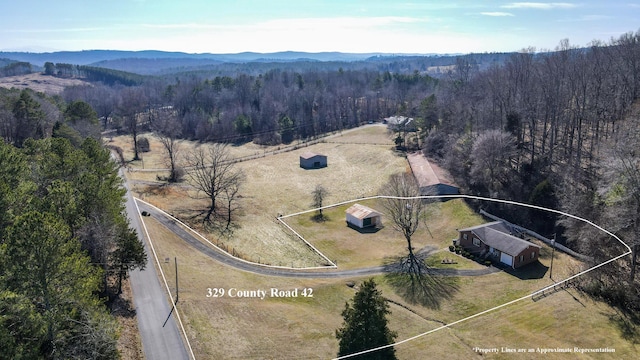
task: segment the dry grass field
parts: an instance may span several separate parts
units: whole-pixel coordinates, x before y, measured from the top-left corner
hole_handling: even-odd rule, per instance
[[[175,294],[173,257],[178,257],[180,281],[180,301],[178,307],[197,359],[329,359],[335,356],[338,346],[333,332],[342,324],[341,312],[356,290],[345,285],[349,279],[358,283],[365,278],[335,279],[290,279],[256,275],[236,270],[217,263],[189,247],[153,219],[148,217],[144,219],[160,259],[170,258],[169,263],[161,262],[161,266],[169,281],[171,291]],[[631,340],[624,339],[617,325],[619,318],[611,308],[584,298],[575,289],[567,289],[536,302],[526,300],[419,338],[395,347],[400,359],[442,358],[453,359],[511,359],[514,354],[489,354],[481,357],[473,348],[509,347],[514,348],[541,348],[572,347],[593,348],[606,346],[616,349],[615,356],[603,354],[588,355],[546,354],[545,359],[579,358],[584,359],[605,359],[636,358],[638,350]],[[503,272],[485,276],[458,278],[459,289],[454,298],[435,309],[409,304],[393,292],[382,276],[377,276],[376,281],[384,296],[390,300],[389,328],[398,332],[398,341],[420,334],[528,294],[551,283],[548,277],[526,280]],[[313,298],[270,298],[207,297],[208,288],[229,290],[313,289]],[[573,261],[563,254],[555,252],[554,273],[570,272]],[[540,354],[518,354],[518,358],[527,359],[539,358]],[[544,267],[549,265],[549,258],[546,254],[541,260]]]
[[[297,231],[324,254],[339,264],[340,268],[358,268],[381,265],[383,261],[405,255],[407,251],[407,245],[403,236],[394,229],[390,219],[382,217],[383,227],[375,232],[361,232],[346,226],[345,211],[352,203],[347,204],[324,210],[325,221],[317,222],[313,220],[314,213],[308,213],[285,219]],[[445,202],[439,202],[428,205],[422,225],[411,239],[415,251],[425,250],[436,251],[437,258],[441,260],[445,258],[458,259],[458,264],[445,265],[449,268],[483,268],[485,267],[454,254],[450,253],[448,249],[452,239],[457,237],[457,229],[479,224],[483,222],[480,216],[475,215],[460,198]],[[384,207],[376,200],[366,200],[357,202],[384,213]]]
[[[276,217],[309,209],[312,199],[312,192],[317,184],[323,185],[329,192],[324,204],[336,203],[343,200],[376,195],[378,190],[390,175],[408,168],[406,160],[391,150],[391,141],[384,126],[368,126],[333,136],[329,140],[338,140],[342,143],[321,143],[295,150],[238,163],[237,166],[243,170],[247,179],[241,190],[241,213],[236,222],[237,226],[232,236],[221,237],[216,232],[206,234],[213,242],[221,242],[245,259],[276,265],[299,267],[325,266],[327,262],[277,222]],[[192,214],[192,210],[206,206],[205,202],[191,199],[196,194],[185,185],[155,186],[144,183],[134,186],[134,191],[143,199],[184,220]],[[305,170],[299,167],[299,155],[307,150],[328,155],[328,168],[313,170]],[[163,156],[161,145],[150,136],[151,151],[143,155],[145,169],[162,167]],[[135,171],[135,167],[126,175],[133,180],[154,181],[156,177],[165,173]],[[126,137],[116,137],[109,143],[125,150],[125,159],[133,156],[127,148],[131,140]],[[230,147],[232,157],[240,157],[255,150],[256,144],[246,144],[251,150],[242,150],[242,146]],[[184,142],[184,152],[199,144]],[[199,230],[203,230],[195,220],[189,222]],[[367,145],[362,142],[369,138],[372,144]],[[135,162],[136,167],[143,162]],[[383,143],[388,145],[373,145]]]
[[[356,290],[345,285],[349,281],[360,282],[363,278],[335,279],[295,279],[261,276],[233,269],[215,262],[189,247],[152,218],[144,218],[160,259],[177,257],[180,271],[180,310],[197,359],[328,359],[336,356],[337,344],[334,333],[342,321],[341,312]],[[215,233],[206,234],[213,242],[221,241],[249,260],[299,267],[323,265],[321,258],[275,222],[276,215],[296,213],[310,208],[311,193],[316,184],[321,184],[330,191],[325,204],[375,195],[390,174],[407,170],[406,161],[392,151],[390,139],[382,127],[367,127],[336,135],[310,147],[239,163],[248,177],[242,192],[242,213],[232,237],[220,239]],[[535,302],[528,299],[395,347],[400,359],[433,358],[464,359],[511,359],[515,354],[479,354],[473,347],[547,348],[568,347],[596,348],[606,346],[617,349],[615,354],[546,354],[547,359],[582,358],[604,359],[637,358],[640,338],[636,330],[621,333],[621,318],[609,306],[588,300],[571,287]],[[543,245],[539,265],[515,274],[501,272],[485,276],[456,278],[457,289],[452,299],[442,302],[435,308],[408,303],[394,291],[383,276],[377,276],[376,281],[391,307],[390,328],[398,333],[398,341],[417,335],[527,295],[552,283],[548,276],[552,251]],[[329,220],[319,224],[311,220],[311,213],[289,217],[285,220],[343,269],[380,265],[386,258],[403,254],[406,250],[404,240],[383,217],[384,228],[376,233],[360,233],[345,226],[344,205],[324,210]],[[430,205],[425,218],[428,230],[424,228],[415,235],[416,250],[428,247],[436,251],[429,260],[434,266],[476,269],[483,266],[449,252],[447,248],[457,233],[455,229],[481,223],[482,219],[472,212],[461,199]],[[185,185],[151,186],[139,183],[135,187],[139,196],[179,217],[200,205],[188,196],[191,191]],[[231,289],[268,291],[272,288],[288,290],[311,288],[314,296],[276,299],[268,297],[264,299],[228,297]],[[556,250],[554,257],[554,279],[559,280],[578,272],[580,263]],[[304,170],[298,167],[298,156],[306,150],[328,155],[329,167],[317,170]],[[145,169],[162,162],[152,139],[152,152],[145,156]],[[170,280],[175,276],[172,261],[160,264]],[[225,289],[227,296],[207,297],[208,289]],[[128,176],[142,180],[141,173],[153,180],[157,174],[132,171]],[[454,257],[459,264],[440,265],[439,260]],[[517,354],[518,359],[538,358],[541,354]],[[362,203],[380,210],[379,203],[369,200]],[[242,147],[232,147],[232,151],[243,154]],[[374,145],[386,141],[389,145]]]
[[[5,77],[0,78],[0,86],[8,89],[15,88],[21,90],[28,88],[38,92],[43,92],[49,94],[59,94],[67,87],[81,85],[87,85],[89,83],[80,79],[69,79],[43,75],[42,73],[31,73],[33,74]]]

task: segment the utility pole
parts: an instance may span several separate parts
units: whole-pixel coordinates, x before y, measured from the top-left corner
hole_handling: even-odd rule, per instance
[[[171,316],[177,305],[178,300],[179,296],[178,283],[178,271],[177,262],[177,258],[178,257],[174,258],[175,262],[176,283],[176,297],[173,305],[169,314],[167,318],[163,324],[162,327],[166,327],[165,326]]]
[[[552,252],[550,268],[549,278],[552,280],[553,261],[554,257],[555,247],[556,235],[554,232],[553,237],[552,241],[551,239],[552,248]]]

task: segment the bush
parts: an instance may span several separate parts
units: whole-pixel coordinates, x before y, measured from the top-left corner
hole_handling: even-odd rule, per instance
[[[150,146],[148,138],[142,136],[138,138],[137,143],[138,147],[138,151],[143,152],[149,152],[150,150]]]
[[[186,174],[186,171],[181,167],[176,167],[174,171],[175,178],[175,182],[181,182]]]
[[[456,251],[455,250],[455,247],[452,245],[449,246],[449,251],[452,252]]]

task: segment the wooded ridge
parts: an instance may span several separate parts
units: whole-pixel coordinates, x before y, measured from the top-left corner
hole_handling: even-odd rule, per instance
[[[48,60],[44,70],[54,76],[95,75],[93,85],[69,87],[57,97],[26,90],[0,90],[0,133],[4,153],[14,156],[27,156],[36,165],[48,152],[63,151],[58,157],[63,170],[72,147],[94,149],[88,138],[99,138],[99,130],[113,129],[130,135],[137,152],[140,133],[151,130],[170,140],[185,139],[223,143],[287,144],[297,139],[312,139],[325,134],[400,115],[410,120],[391,126],[399,153],[419,150],[450,171],[464,194],[519,201],[564,211],[594,221],[620,236],[633,250],[633,255],[581,278],[580,289],[613,305],[637,324],[640,307],[640,288],[636,274],[640,227],[640,95],[640,32],[630,32],[606,42],[594,41],[586,48],[573,46],[564,39],[553,52],[538,52],[531,48],[512,54],[467,55],[448,58],[442,57],[394,57],[378,56],[354,62],[324,62],[320,61],[211,64],[196,70],[183,68],[169,76],[144,76],[107,69]],[[482,208],[509,221],[531,229],[593,258],[593,266],[624,252],[620,245],[580,223],[538,210],[517,210],[497,204],[474,203],[475,208]],[[62,240],[79,227],[65,218],[57,222],[46,216],[25,213],[0,212],[3,229],[15,241],[30,240],[12,230],[13,223],[24,222],[24,226],[52,225]],[[30,186],[44,194],[63,194],[83,184],[53,182],[53,175],[36,172],[1,179]],[[78,165],[61,174],[67,182],[82,166]],[[2,188],[10,195],[13,184]],[[18,295],[22,289],[7,288]]]

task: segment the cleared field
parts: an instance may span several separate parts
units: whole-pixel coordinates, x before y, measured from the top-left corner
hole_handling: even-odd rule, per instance
[[[360,143],[354,140],[362,138],[365,144],[372,144],[377,141],[383,144],[393,145],[386,134],[386,127],[378,126],[372,126],[373,130],[365,130],[370,127],[352,129],[315,139],[309,140],[296,140],[289,144],[283,144],[271,146],[259,145],[251,142],[235,145],[229,145],[229,151],[232,158],[246,160],[263,157],[279,153],[288,152],[307,147],[313,144],[338,138],[351,143]],[[131,135],[106,136],[104,140],[109,145],[118,147],[122,149],[125,160],[133,171],[150,171],[167,169],[166,154],[163,146],[158,137],[153,133],[143,133],[138,136],[148,138],[150,147],[148,152],[139,152],[140,160],[133,161],[134,153]],[[197,148],[210,146],[210,144],[195,141],[179,140],[177,148],[178,158],[178,165],[184,165],[184,155]],[[356,135],[350,135],[354,131]],[[162,173],[165,171],[157,171]]]
[[[30,74],[6,77],[0,78],[0,87],[9,89],[14,88],[21,90],[29,88],[37,92],[43,92],[49,94],[60,94],[66,87],[84,85],[89,85],[90,83],[80,79],[71,79],[48,76],[41,73],[32,73]]]
[[[197,359],[328,359],[335,356],[338,346],[333,332],[342,324],[341,312],[356,290],[345,285],[348,279],[358,283],[364,278],[346,279],[289,279],[261,276],[240,271],[221,265],[186,246],[170,232],[152,218],[144,218],[160,259],[171,258],[169,262],[161,264],[174,294],[175,290],[172,280],[175,276],[173,258],[178,257],[180,281],[180,301],[178,306]],[[395,347],[400,359],[434,358],[461,359],[479,358],[500,359],[513,358],[513,354],[488,354],[482,357],[473,347],[548,348],[577,346],[584,348],[610,347],[616,349],[616,354],[546,354],[544,358],[553,359],[577,358],[590,359],[636,358],[638,351],[632,342],[640,337],[625,339],[617,326],[621,319],[610,307],[581,297],[573,288],[535,302],[527,300]],[[485,276],[459,279],[460,288],[452,300],[435,309],[408,304],[396,295],[381,276],[375,278],[384,296],[391,301],[390,329],[398,332],[398,341],[423,333],[534,291],[551,283],[547,277],[523,281],[505,272]],[[313,298],[271,298],[207,297],[208,288],[230,290],[264,290],[269,292],[271,288],[286,290],[313,288]],[[556,252],[554,264],[564,264],[566,256]],[[517,354],[520,359],[539,358],[539,354]]]
[[[285,219],[291,225],[326,256],[337,262],[341,268],[357,268],[380,265],[386,259],[401,256],[407,253],[407,245],[403,236],[394,229],[390,219],[382,217],[383,227],[376,232],[358,231],[347,226],[345,218],[345,211],[352,203],[324,210],[323,214],[327,217],[326,221],[317,222],[312,219],[314,213],[308,213]],[[482,223],[482,218],[475,214],[459,198],[445,202],[439,202],[428,205],[422,224],[412,238],[412,244],[415,250],[427,249],[439,252],[446,250],[442,257],[457,258],[458,264],[447,265],[448,268],[483,268],[483,266],[447,251],[452,239],[457,237],[457,228],[462,228]],[[376,200],[368,200],[357,202],[384,213],[384,207]]]
[[[334,334],[342,321],[341,312],[355,290],[345,285],[350,280],[359,283],[362,279],[285,279],[255,275],[222,266],[187,246],[151,218],[145,218],[161,259],[178,257],[180,272],[180,309],[197,358],[252,359],[325,359],[334,357],[338,347]],[[239,163],[247,175],[247,182],[242,191],[242,213],[232,237],[221,239],[209,233],[211,241],[221,241],[249,260],[300,267],[322,265],[315,254],[275,222],[277,214],[290,214],[310,208],[312,189],[319,183],[330,191],[325,204],[375,195],[390,174],[407,170],[406,161],[391,150],[392,146],[372,144],[387,135],[384,127],[365,127],[306,148]],[[568,347],[596,348],[606,346],[617,349],[615,354],[570,354],[577,358],[637,358],[640,329],[628,328],[616,312],[604,304],[592,302],[569,288],[535,302],[529,299],[395,347],[400,359],[431,358],[465,359],[474,358],[507,359],[515,355],[504,353],[480,355],[473,347],[547,348]],[[381,276],[375,277],[380,289],[391,304],[390,328],[398,332],[398,341],[428,331],[527,295],[553,283],[548,277],[551,250],[543,245],[539,264],[513,275],[503,272],[484,276],[457,278],[458,288],[453,297],[433,308],[406,303]],[[382,217],[386,227],[374,234],[359,233],[346,227],[344,221],[345,206],[325,210],[330,220],[324,223],[314,223],[308,214],[287,218],[288,222],[343,268],[378,265],[387,257],[405,253],[405,242]],[[415,235],[415,249],[429,247],[438,250],[431,261],[456,257],[446,249],[457,233],[455,229],[483,222],[459,199],[429,206],[426,216],[428,226]],[[146,200],[180,217],[202,204],[188,196],[194,194],[183,185],[149,187],[139,183],[136,187]],[[207,288],[228,290],[313,289],[314,298],[269,298],[207,297]],[[556,250],[554,257],[553,279],[559,280],[577,272],[580,263]],[[298,156],[306,150],[328,155],[329,167],[317,170],[304,170],[298,167]],[[458,264],[443,266],[470,269],[482,266],[458,256]],[[161,264],[170,279],[174,276],[173,262]],[[568,354],[545,354],[548,359],[564,359]],[[539,354],[519,354],[517,358],[538,358]],[[379,208],[374,200],[363,204]],[[373,139],[371,144],[361,144],[364,139]]]
[[[354,139],[359,140],[357,144],[320,143],[296,150],[238,163],[246,175],[246,181],[241,190],[242,197],[240,203],[242,210],[236,221],[237,226],[232,235],[221,238],[219,234],[210,233],[206,236],[215,242],[221,242],[245,259],[276,265],[299,267],[325,266],[326,262],[277,222],[276,217],[309,209],[312,201],[312,192],[317,184],[323,185],[329,193],[325,200],[325,205],[349,199],[376,195],[378,190],[391,174],[406,170],[408,166],[406,160],[392,151],[390,146],[364,145],[360,142],[369,137],[376,142],[389,137],[384,126],[368,126],[335,136],[350,143]],[[192,199],[196,194],[185,185],[155,186],[139,185],[133,188],[141,198],[188,222],[199,230],[203,230],[199,224],[188,219],[195,209],[206,207],[206,202]],[[329,166],[323,169],[305,170],[299,167],[299,155],[306,151],[311,151],[328,155]],[[144,155],[145,168],[158,165],[163,156],[160,144],[152,139],[150,155]],[[158,173],[131,171],[126,175],[135,180],[153,181]],[[118,146],[128,143],[130,139],[119,137],[111,144]],[[240,147],[231,147],[232,154],[241,154]],[[256,145],[247,144],[250,148]]]

